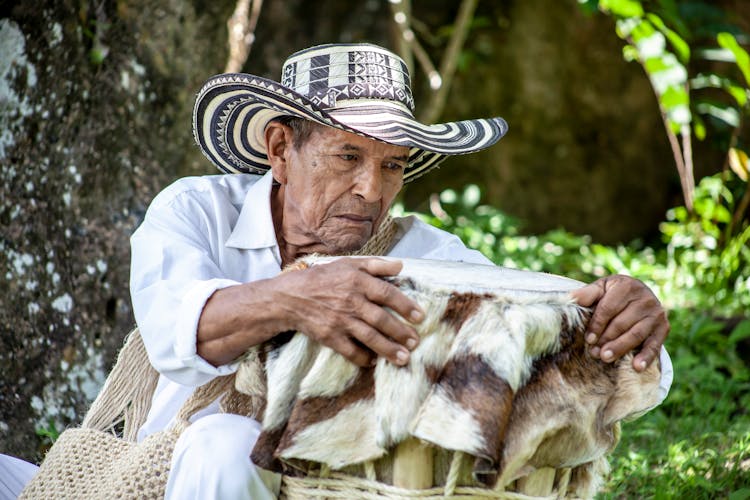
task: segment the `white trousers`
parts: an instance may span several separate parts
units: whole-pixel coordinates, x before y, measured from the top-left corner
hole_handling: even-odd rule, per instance
[[[165,498],[182,500],[195,499],[271,500],[277,497],[280,484],[280,476],[257,468],[250,460],[249,456],[260,432],[260,424],[253,419],[231,414],[212,414],[197,419],[184,431],[176,443]]]
[[[38,470],[38,466],[11,456],[0,454],[0,500],[15,500],[19,495],[28,482],[32,479]]]

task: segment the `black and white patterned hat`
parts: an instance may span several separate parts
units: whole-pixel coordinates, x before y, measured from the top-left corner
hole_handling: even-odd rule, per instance
[[[402,59],[384,48],[370,44],[329,44],[314,47],[298,52],[289,57],[283,66],[281,83],[248,74],[221,74],[210,78],[198,93],[194,110],[193,125],[195,138],[203,153],[221,170],[228,173],[265,173],[270,167],[265,151],[264,131],[267,124],[277,117],[291,115],[392,144],[410,147],[409,164],[404,173],[404,183],[413,180],[436,166],[447,156],[474,152],[492,146],[507,132],[507,124],[502,118],[480,119],[429,125],[418,123],[413,116],[414,105],[407,68]]]

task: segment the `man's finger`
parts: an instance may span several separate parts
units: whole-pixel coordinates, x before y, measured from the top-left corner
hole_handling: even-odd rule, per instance
[[[605,293],[596,304],[594,310],[587,326],[586,341],[601,346],[602,344],[601,340],[611,321],[626,309],[631,300],[628,295],[627,287],[619,286],[617,282],[612,281],[603,286]],[[619,327],[619,334],[627,329],[628,325],[622,323],[623,318],[619,318],[620,323],[615,327]],[[609,333],[614,334],[615,328]],[[607,340],[614,338],[610,336]]]
[[[642,320],[632,325],[612,340],[601,345],[600,349],[599,358],[606,362],[611,362],[621,357],[642,344],[651,334],[654,326],[653,321],[649,318],[643,318]]]
[[[628,308],[626,304],[621,310],[615,311],[611,309],[606,309],[606,305],[599,304],[594,312],[594,316],[598,310],[602,314],[611,318],[602,331],[598,331],[599,326],[589,324],[588,330],[591,332],[596,332],[597,339],[596,344],[601,347],[608,343],[617,339],[643,321],[647,318],[639,314],[639,310],[632,305]],[[645,332],[647,337],[649,332]]]
[[[424,312],[420,306],[395,286],[387,282],[380,279],[373,279],[364,281],[362,291],[367,299],[372,302],[391,309],[408,321],[414,323],[421,322],[424,318]]]
[[[347,337],[342,335],[333,340],[328,346],[329,347],[340,354],[353,363],[361,367],[367,367],[372,365],[374,358],[373,352],[369,351]]]
[[[404,347],[392,341],[370,326],[363,322],[359,322],[351,328],[351,332],[354,338],[365,346],[373,351],[376,355],[384,357],[394,364],[400,366],[406,365],[409,361],[410,355],[409,351]]]
[[[399,260],[385,259],[374,257],[367,258],[352,258],[351,260],[357,264],[359,268],[365,271],[372,276],[394,276],[398,274],[403,267],[403,263]]]
[[[643,345],[642,350],[633,358],[633,366],[638,372],[645,370],[656,358],[660,356],[661,347],[666,339],[669,332],[670,327],[668,323],[659,323],[656,329]]]
[[[578,304],[584,307],[590,307],[600,299],[604,294],[604,286],[599,279],[595,282],[584,286],[578,289],[571,291],[570,294]]]
[[[362,304],[359,308],[359,315],[362,320],[373,328],[387,337],[406,347],[407,349],[412,350],[418,345],[419,338],[415,329],[411,326],[397,319],[395,315],[387,311],[382,307],[363,300]]]

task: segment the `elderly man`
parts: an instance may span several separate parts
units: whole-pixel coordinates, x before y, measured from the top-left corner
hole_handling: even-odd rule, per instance
[[[234,361],[251,347],[289,330],[302,332],[363,367],[381,356],[398,365],[405,365],[419,340],[413,327],[395,318],[388,308],[415,325],[425,315],[418,305],[380,277],[399,273],[400,263],[373,258],[347,259],[293,273],[280,273],[282,268],[301,256],[313,253],[342,255],[356,252],[387,226],[393,229],[383,251],[389,256],[490,263],[483,255],[468,249],[457,238],[410,217],[391,220],[386,214],[402,185],[427,172],[447,156],[480,150],[497,142],[508,128],[500,117],[428,126],[415,121],[406,65],[394,53],[370,44],[336,44],[310,48],[292,55],[284,64],[281,83],[250,75],[219,75],[209,80],[197,97],[194,119],[195,138],[206,156],[225,173],[237,174],[181,179],[166,189],[152,202],[142,226],[133,234],[131,289],[135,315],[152,363],[162,375],[141,438],[166,426],[195,387],[235,369]],[[215,405],[198,415],[176,445],[166,496],[177,498],[266,498],[275,495],[275,481],[254,467],[248,458],[260,426],[251,418],[219,413]],[[635,369],[642,370],[656,358],[669,329],[664,310],[649,289],[636,280],[616,275],[596,281],[572,294],[584,306],[597,306],[587,337],[593,355],[608,363],[640,345],[640,352],[634,359]]]

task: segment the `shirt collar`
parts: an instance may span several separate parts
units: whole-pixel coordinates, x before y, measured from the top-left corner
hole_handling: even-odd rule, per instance
[[[244,200],[242,208],[234,228],[225,245],[232,248],[253,249],[276,247],[277,243],[271,210],[271,191],[273,179],[272,173],[270,170],[250,187]]]

